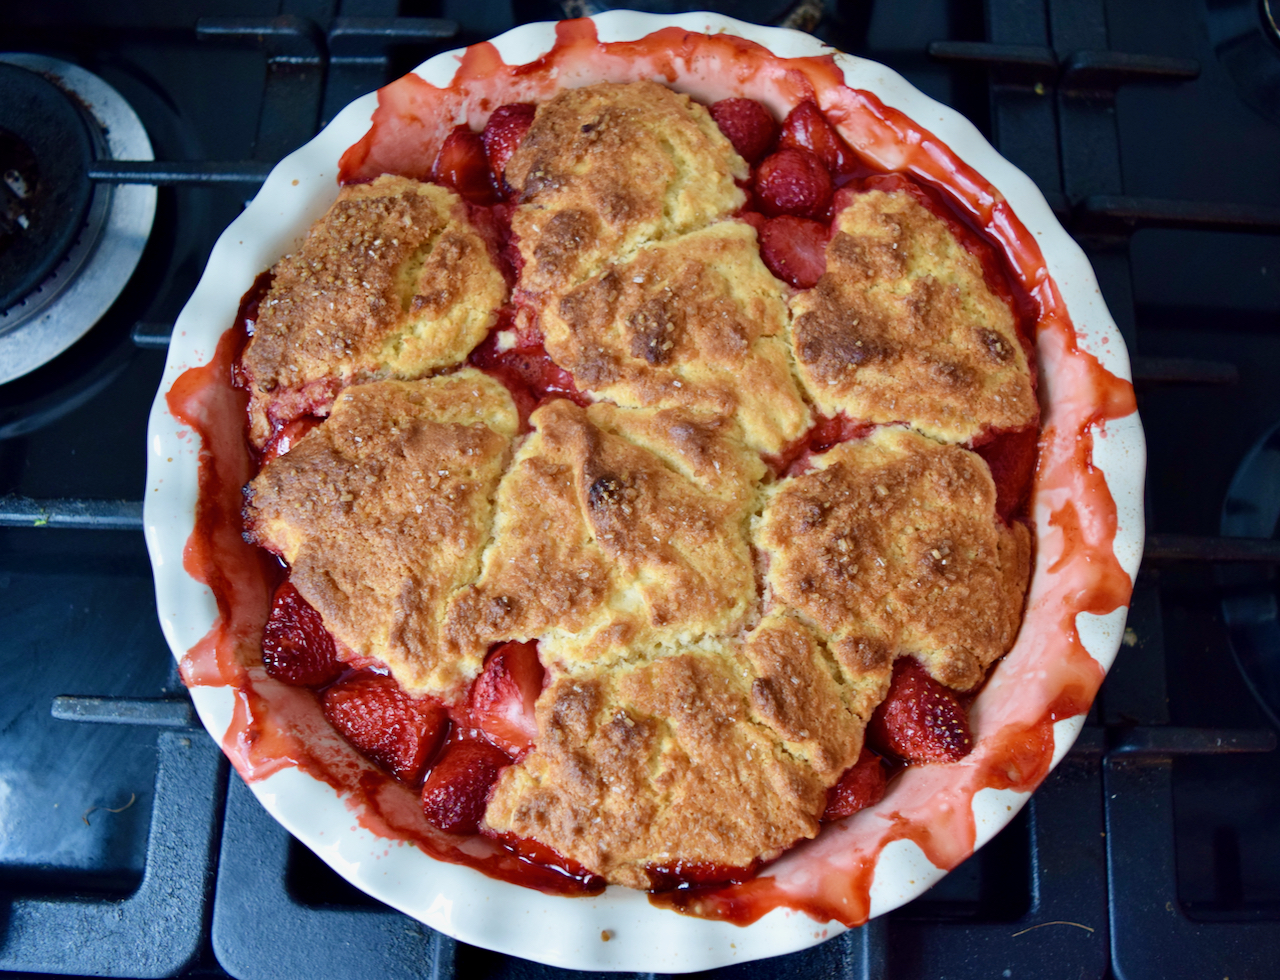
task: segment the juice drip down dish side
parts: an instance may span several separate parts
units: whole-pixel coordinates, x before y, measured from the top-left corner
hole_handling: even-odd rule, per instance
[[[300,834],[361,888],[461,937],[500,947],[422,900],[452,887],[403,874],[410,866],[573,917],[575,902],[646,917],[668,908],[769,932],[784,909],[851,926],[884,909],[888,851],[919,864],[897,902],[996,832],[1070,744],[1114,650],[1132,580],[1133,500],[1115,501],[1095,436],[1140,459],[1141,443],[1124,366],[1090,352],[1036,239],[997,190],[928,130],[847,78],[830,54],[782,58],[746,37],[638,27],[611,17],[558,24],[537,58],[515,59],[500,38],[381,89],[367,132],[350,113],[278,169],[311,152],[331,167],[286,221],[290,233],[240,256],[244,301],[219,329],[197,308],[205,355],[171,365],[161,408],[188,430],[185,571],[208,586],[206,632],[172,643],[209,727],[270,809],[281,775],[304,776],[356,816],[351,854],[379,839],[398,884],[369,888],[367,866]],[[822,937],[786,926],[746,956],[783,952]],[[602,962],[592,955],[514,951],[567,964]],[[1103,310],[1086,309],[1088,331],[1111,328]],[[605,38],[615,23],[639,40]]]

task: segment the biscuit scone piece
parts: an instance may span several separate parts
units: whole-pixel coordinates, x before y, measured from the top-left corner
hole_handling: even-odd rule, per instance
[[[995,516],[996,491],[987,465],[975,452],[943,445],[902,428],[888,426],[863,440],[843,443],[813,459],[814,469],[771,486],[754,538],[768,560],[767,577],[775,604],[793,609],[819,629],[843,669],[854,673],[888,669],[897,654],[915,655],[941,684],[963,691],[979,683],[986,667],[1010,649],[1019,626],[1030,563],[1029,531],[1020,522],[1007,527]]]
[[[743,868],[773,857],[799,839],[815,836],[831,781],[785,750],[773,729],[752,719],[750,665],[740,651],[710,640],[679,653],[646,662],[620,664],[614,671],[590,670],[555,677],[536,705],[539,733],[534,749],[522,762],[503,771],[489,801],[485,819],[492,831],[538,840],[614,883],[644,889],[661,883],[662,873],[693,865]]]
[[[387,381],[349,387],[337,397],[330,418],[305,435],[289,452],[267,464],[246,490],[245,526],[255,542],[279,554],[291,565],[291,580],[336,638],[358,654],[384,663],[407,692],[449,698],[480,670],[483,651],[456,651],[443,636],[443,614],[450,595],[477,574],[491,524],[492,500],[519,424],[516,409],[505,387],[476,370],[466,369],[455,374],[413,382]]]
[[[850,418],[879,423],[904,423],[945,442],[966,442],[989,428],[1014,429],[1034,424],[1039,415],[1030,372],[1010,307],[987,287],[980,261],[959,243],[943,221],[905,191],[856,193],[836,218],[827,253],[826,272],[815,287],[792,299],[794,347],[798,373],[813,402],[827,416],[845,412]]]
[[[631,259],[585,282],[545,309],[541,320],[546,348],[557,364],[571,372],[580,388],[623,406],[668,407],[679,406],[739,418],[747,445],[761,453],[776,453],[806,430],[811,419],[791,370],[785,336],[788,315],[779,284],[759,258],[755,229],[743,222],[727,221],[687,235],[642,247]]]
[[[313,225],[301,247],[278,262],[241,364],[250,389],[251,439],[261,448],[275,427],[307,413],[324,414],[338,391],[347,384],[387,377],[410,379],[461,361],[485,337],[509,291],[487,244],[468,220],[465,205],[451,189],[394,176],[383,176],[369,184],[343,186],[332,208]]]
[[[765,472],[758,456],[745,448],[733,422],[677,410],[624,410],[603,403],[584,409],[562,399],[539,408],[530,418],[535,431],[521,446],[497,492],[493,543],[485,552],[479,581],[458,594],[449,611],[449,630],[456,643],[484,649],[489,642],[510,639],[540,639],[543,662],[609,661],[635,642],[677,644],[692,642],[707,633],[735,631],[746,619],[757,601],[752,560],[747,538],[749,517],[758,502],[757,482]]]
[[[746,198],[734,181],[747,179],[749,169],[703,106],[653,81],[641,81],[625,84],[608,83],[567,90],[539,106],[533,124],[507,165],[504,176],[521,197],[511,221],[524,261],[522,287],[536,293],[567,290],[644,243],[701,228],[740,209]]]

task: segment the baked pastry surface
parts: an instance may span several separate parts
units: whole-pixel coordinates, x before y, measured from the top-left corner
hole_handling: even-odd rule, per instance
[[[629,260],[607,268],[545,307],[542,320],[547,350],[592,395],[626,407],[683,406],[737,418],[752,449],[772,454],[807,430],[811,417],[792,374],[785,340],[788,312],[777,282],[760,260],[755,230],[744,222],[726,221],[692,233],[641,247]]]
[[[768,579],[775,601],[793,608],[823,631],[842,666],[862,669],[906,653],[916,657],[943,685],[964,691],[978,684],[986,668],[1011,647],[1020,619],[1030,560],[1030,534],[1021,522],[1006,526],[993,519],[997,494],[987,464],[972,451],[942,444],[904,428],[884,426],[865,439],[843,443],[813,459],[814,469],[771,486],[754,539],[768,558]]]
[[[343,187],[331,209],[314,225],[301,247],[278,262],[241,364],[250,390],[250,438],[261,448],[275,426],[307,413],[322,414],[343,384],[382,377],[417,378],[436,368],[454,365],[484,339],[508,290],[488,245],[467,218],[464,202],[449,188],[394,176],[383,176],[370,183]]]
[[[388,381],[352,386],[337,396],[330,418],[303,437],[289,452],[268,463],[246,489],[245,533],[289,562],[292,584],[320,614],[330,633],[358,655],[382,661],[405,690],[413,694],[450,695],[478,673],[484,651],[454,649],[442,630],[445,606],[452,593],[475,576],[489,532],[492,495],[505,468],[519,419],[507,388],[477,370],[464,369],[454,374],[420,381]]]
[[[823,413],[888,424],[905,423],[941,441],[969,441],[990,428],[1017,429],[1036,423],[1039,414],[1028,365],[1009,305],[988,288],[979,259],[967,251],[940,219],[906,191],[872,190],[852,195],[836,217],[827,251],[827,270],[816,286],[792,300],[796,368],[808,395]]]
[[[530,419],[535,431],[522,446],[498,490],[493,544],[486,552],[479,580],[456,595],[449,614],[449,629],[456,642],[486,645],[503,639],[541,639],[543,662],[615,661],[638,641],[675,648],[707,634],[733,634],[755,609],[756,587],[746,525],[757,504],[764,463],[743,446],[735,424],[726,419],[693,415],[682,410],[628,410],[601,403],[584,409],[560,399],[538,409]]]
[[[747,178],[748,167],[702,105],[655,82],[644,81],[627,84],[603,84],[565,91],[539,106],[532,127],[506,166],[505,178],[519,193],[520,204],[511,220],[523,258],[522,289],[560,294],[628,255],[642,244],[693,231],[735,213],[746,201],[735,181]]]
[[[1030,370],[1009,305],[986,285],[981,264],[910,192],[843,192],[818,286],[797,294],[767,271],[754,227],[737,218],[748,168],[702,107],[654,82],[570,89],[543,104],[504,173],[520,196],[510,221],[523,266],[511,290],[454,192],[396,177],[345,190],[298,254],[282,260],[242,365],[251,385],[251,436],[260,447],[291,413],[332,414],[261,471],[246,491],[245,532],[290,563],[293,583],[344,646],[386,666],[404,690],[465,709],[469,687],[494,644],[534,640],[546,675],[532,748],[504,769],[489,799],[482,830],[537,841],[613,883],[652,888],[682,868],[747,869],[818,833],[829,791],[859,758],[867,722],[888,691],[895,658],[913,656],[944,686],[967,691],[1014,642],[1028,579],[1030,533],[997,517],[997,490],[986,462],[961,444],[996,429],[1024,429],[1038,418]],[[566,370],[584,398],[541,398],[526,421],[499,377],[464,365],[506,305],[537,324],[553,366]],[[858,438],[807,454],[795,448],[824,416],[863,425]],[[387,238],[390,228],[420,226],[423,238]]]

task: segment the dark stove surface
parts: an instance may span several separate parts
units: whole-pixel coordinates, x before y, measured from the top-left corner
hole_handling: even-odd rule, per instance
[[[1241,604],[1275,626],[1274,529],[1254,522],[1247,543],[1223,509],[1240,465],[1280,419],[1280,128],[1276,108],[1280,47],[1266,31],[1267,4],[1246,0],[1134,0],[827,0],[816,33],[843,49],[887,63],[924,92],[961,110],[1037,183],[1086,250],[1131,351],[1149,447],[1148,547],[1121,653],[1079,744],[1006,831],[919,901],[821,947],[770,962],[714,971],[716,977],[1271,976],[1280,957],[1280,768],[1273,722],[1237,668],[1228,619]],[[59,0],[6,7],[0,18],[5,47],[72,61],[102,77],[134,106],[162,164],[133,173],[161,184],[157,219],[141,264],[118,301],[85,338],[45,367],[0,388],[0,809],[0,971],[136,977],[554,977],[568,974],[452,942],[355,892],[265,815],[193,719],[157,624],[141,527],[146,417],[160,376],[169,327],[195,285],[211,246],[271,165],[348,102],[439,50],[572,10],[547,0],[295,0],[106,4]],[[714,5],[757,22],[797,14],[798,4]],[[97,182],[131,179],[124,164],[94,171]]]

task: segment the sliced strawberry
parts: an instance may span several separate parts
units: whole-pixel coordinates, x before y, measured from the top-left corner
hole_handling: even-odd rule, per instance
[[[489,168],[484,145],[480,135],[472,132],[464,125],[458,125],[448,136],[441,148],[432,170],[433,179],[454,188],[461,196],[471,203],[485,205],[495,203],[497,197],[490,179]]]
[[[835,786],[829,791],[826,809],[822,817],[823,821],[832,821],[846,817],[878,802],[883,798],[886,787],[886,774],[882,759],[864,746],[856,763],[845,772]]]
[[[827,228],[818,222],[788,215],[767,219],[759,230],[760,254],[765,264],[774,275],[795,287],[805,289],[813,287],[825,272],[827,236]]]
[[[852,149],[829,122],[814,101],[806,100],[794,108],[783,122],[779,143],[780,148],[801,148],[812,152],[822,163],[834,179],[849,175],[858,169],[860,162]]]
[[[508,642],[489,654],[482,671],[472,686],[468,701],[468,710],[471,722],[494,744],[517,759],[531,748],[537,733],[534,707],[543,685],[544,671],[538,659],[536,642]]]
[[[510,188],[505,182],[505,169],[510,158],[528,131],[533,121],[536,110],[535,105],[524,103],[512,103],[501,106],[493,112],[481,135],[490,170],[494,179],[494,186],[502,188],[504,197],[510,197]]]
[[[263,632],[263,660],[268,673],[274,678],[293,685],[317,687],[332,682],[344,671],[344,664],[337,658],[334,639],[324,626],[320,615],[298,592],[287,579],[278,587],[273,598],[271,611]]]
[[[778,124],[762,104],[754,100],[743,98],[730,98],[711,104],[709,111],[717,125],[741,156],[750,164],[754,164],[764,157],[773,145],[778,133]]]
[[[756,171],[755,190],[762,211],[769,216],[788,214],[805,218],[821,218],[832,201],[833,187],[830,175],[820,160],[807,149],[785,148],[774,153],[762,161]]]
[[[1006,523],[1020,510],[1028,495],[1037,462],[1039,433],[1038,427],[1033,425],[1025,429],[997,433],[986,443],[975,446],[975,451],[988,463],[997,491],[997,512]]]
[[[875,711],[867,729],[867,738],[876,749],[916,763],[951,762],[964,757],[972,750],[973,741],[966,714],[953,692],[933,679],[918,662],[910,658],[901,658],[896,662],[888,695]]]
[[[437,751],[448,729],[448,719],[444,708],[437,701],[410,697],[391,677],[371,673],[356,675],[335,685],[323,693],[322,706],[325,716],[343,736],[365,755],[407,783],[415,785]]]
[[[259,465],[265,466],[269,462],[285,454],[308,432],[324,420],[313,415],[304,415],[289,422],[280,427],[263,448]]]
[[[490,792],[500,773],[512,761],[504,752],[483,740],[469,739],[452,742],[446,748],[424,783],[421,799],[424,813],[428,821],[445,832],[457,834],[474,834],[483,815]]]

